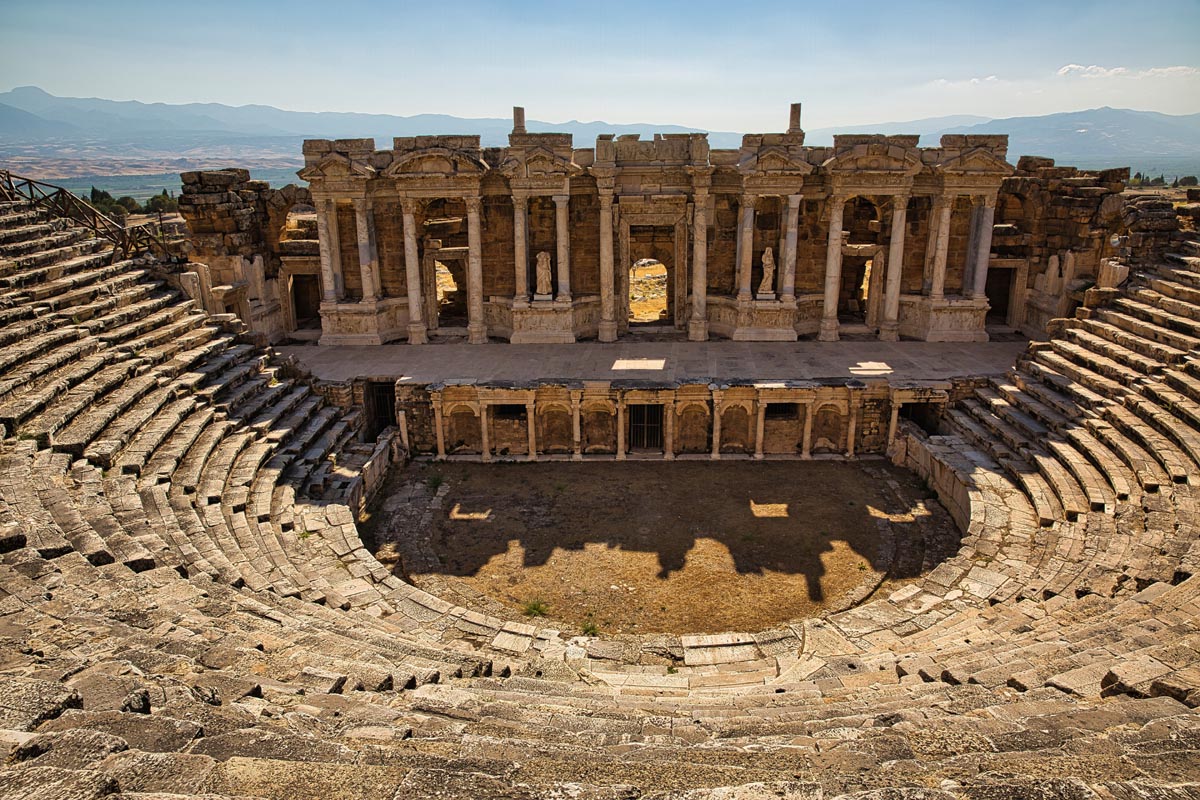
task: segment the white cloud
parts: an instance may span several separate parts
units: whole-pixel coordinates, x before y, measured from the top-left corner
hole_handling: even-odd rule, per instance
[[[1126,67],[1120,66],[1108,68],[1097,65],[1068,64],[1060,68],[1056,73],[1059,77],[1075,77],[1092,79],[1099,78],[1121,78],[1136,79],[1170,77],[1188,77],[1200,74],[1200,69],[1183,65],[1151,68],[1146,70],[1132,71]]]

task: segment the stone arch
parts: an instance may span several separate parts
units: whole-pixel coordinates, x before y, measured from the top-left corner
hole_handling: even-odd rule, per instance
[[[572,416],[568,407],[560,403],[551,403],[538,406],[537,412],[537,446],[539,451],[548,454],[559,454],[572,452],[573,446],[573,429]]]
[[[825,403],[816,409],[814,416],[812,430],[812,450],[813,454],[822,453],[839,453],[845,451],[845,413],[838,403]]]
[[[616,452],[616,413],[612,408],[599,404],[587,404],[581,411],[581,446],[584,454],[610,454]]]
[[[748,453],[753,451],[754,444],[751,429],[751,415],[749,409],[744,405],[740,403],[727,406],[722,410],[720,449],[720,453]]]
[[[677,408],[677,452],[697,454],[709,452],[711,447],[710,426],[710,412],[706,403],[688,403]]]
[[[482,444],[480,418],[474,410],[464,405],[454,405],[446,416],[445,445],[447,454],[478,454],[482,452]]]

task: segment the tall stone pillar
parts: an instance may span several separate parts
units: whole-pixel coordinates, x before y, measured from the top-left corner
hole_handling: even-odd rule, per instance
[[[986,299],[986,286],[990,257],[996,199],[994,196],[986,196],[979,208],[979,219],[976,237],[976,244],[971,296],[974,299]]]
[[[897,401],[893,398],[891,405],[891,411],[889,420],[889,424],[886,442],[886,449],[890,450],[895,439],[898,426],[898,419],[902,403]]]
[[[765,427],[765,415],[767,404],[760,400],[757,403],[755,445],[754,458],[761,461],[764,457],[764,448],[763,450]]]
[[[556,207],[557,282],[557,293],[556,300],[567,302],[571,301],[570,275],[570,245],[569,222],[569,195],[555,195],[553,199]]]
[[[480,219],[482,200],[478,197],[466,197],[465,201],[467,206],[468,218],[468,342],[472,344],[482,344],[487,342],[487,327],[484,320],[482,262],[481,224]]]
[[[432,397],[432,402],[434,413],[434,419],[437,453],[437,459],[442,460],[446,459],[445,439],[441,399],[440,395]]]
[[[797,255],[799,210],[803,195],[797,194],[787,196],[782,271],[780,290],[781,300],[787,303],[795,302],[795,278]]]
[[[514,215],[514,274],[515,280],[514,305],[523,305],[529,302],[528,275],[527,226],[527,208],[528,198],[523,194],[514,194],[512,198]]]
[[[479,413],[481,432],[481,460],[486,463],[491,461],[490,430],[490,405],[486,402],[481,400],[480,405]]]
[[[368,198],[355,198],[353,202],[355,210],[358,248],[362,290],[362,302],[369,303],[377,301],[379,296],[378,277],[378,261],[375,237],[373,212]]]
[[[936,232],[932,245],[931,283],[929,293],[932,300],[943,300],[947,264],[951,219],[955,196],[951,195],[942,195],[935,198],[933,210],[936,221],[934,225]]]
[[[827,245],[827,253],[822,315],[818,340],[830,342],[838,340],[838,320],[837,315],[841,276],[843,211],[846,197],[836,194],[830,197],[830,215]]]
[[[571,404],[573,431],[573,442],[572,461],[582,461],[581,413],[581,392],[577,391],[571,391]]]
[[[899,341],[898,323],[904,251],[905,225],[908,200],[908,195],[894,195],[892,201],[892,222],[890,231],[883,318],[878,339],[885,341]]]
[[[423,320],[423,310],[422,289],[416,231],[415,216],[417,201],[406,198],[401,201],[402,205],[405,258],[405,268],[408,308],[408,344],[424,344],[427,340],[426,326]]]
[[[528,442],[527,445],[529,461],[537,461],[536,417],[535,404],[533,401],[528,401],[526,405]]]
[[[721,417],[721,393],[718,391],[713,391],[712,396],[712,441],[711,460],[720,460]]]
[[[738,289],[737,296],[739,300],[751,300],[751,277],[754,246],[754,228],[756,196],[752,194],[744,194],[742,198],[740,219],[738,255],[739,259],[738,270]]]
[[[335,303],[339,297],[340,277],[340,255],[337,231],[336,204],[331,200],[326,200],[318,204],[317,223],[321,269],[322,291],[322,301],[326,303]],[[335,272],[335,262],[338,266]]]
[[[801,459],[811,459],[811,452],[813,421],[813,417],[815,405],[815,401],[809,401],[805,403],[805,417],[803,431],[802,448]]]
[[[854,457],[855,453],[857,430],[857,420],[859,408],[859,402],[854,394],[852,394],[848,404],[849,415],[848,424],[846,457]]]
[[[674,449],[675,409],[674,403],[666,403],[663,405],[664,419],[664,460],[673,460],[675,457]]]
[[[981,216],[981,197],[971,197],[972,204],[965,261],[963,268],[961,293],[963,297],[974,297],[974,279],[976,272],[976,261],[978,250],[980,222]]]
[[[692,287],[692,307],[688,325],[688,337],[690,341],[706,341],[708,337],[706,304],[707,280],[707,211],[708,197],[707,192],[698,192],[694,196],[693,217],[693,258]]]
[[[600,275],[601,297],[601,319],[599,324],[598,339],[602,342],[616,342],[618,329],[615,310],[615,282],[613,256],[613,218],[612,207],[613,199],[611,190],[602,190],[599,195],[600,205]]]
[[[626,460],[625,412],[625,402],[623,397],[617,400],[617,425],[616,460]]]

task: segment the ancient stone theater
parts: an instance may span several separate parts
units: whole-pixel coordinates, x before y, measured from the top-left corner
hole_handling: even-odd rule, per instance
[[[301,184],[276,189],[238,169],[183,173],[180,207],[188,235],[115,222],[63,189],[0,170],[0,732],[0,798],[271,798],[666,798],[1174,800],[1200,795],[1200,197],[1128,191],[1128,168],[1088,171],[1009,151],[1007,136],[835,136],[831,146],[807,146],[797,103],[783,132],[744,135],[740,149],[711,149],[704,133],[596,137],[528,131],[517,107],[507,148],[462,135],[304,142]],[[641,552],[658,556],[645,579],[631,565]]]

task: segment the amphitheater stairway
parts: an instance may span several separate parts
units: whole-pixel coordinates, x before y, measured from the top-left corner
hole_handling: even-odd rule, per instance
[[[678,641],[673,663],[647,643],[622,642],[622,658],[603,657],[606,648],[428,594],[395,578],[364,550],[344,496],[355,465],[372,454],[355,442],[358,417],[330,406],[243,336],[235,319],[201,314],[148,259],[119,260],[87,231],[20,202],[0,205],[0,737],[8,747],[0,798],[286,798],[563,797],[1180,798],[1200,795],[1196,538],[1197,429],[1199,248],[1140,278],[1130,290],[1071,321],[1017,366],[950,413],[943,435],[914,439],[914,456],[964,488],[943,498],[964,525],[962,544],[951,557],[915,550],[902,555],[928,574],[859,607],[776,631]]]

